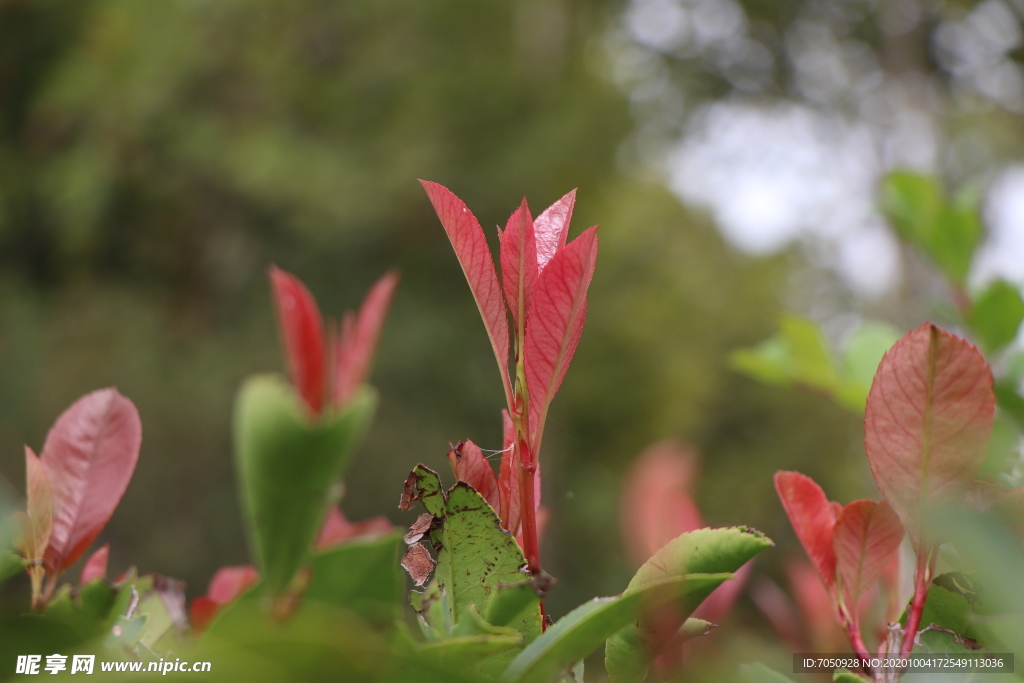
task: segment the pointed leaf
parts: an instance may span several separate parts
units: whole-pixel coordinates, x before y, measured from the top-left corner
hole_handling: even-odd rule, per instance
[[[500,243],[500,260],[504,296],[513,321],[514,329],[520,332],[529,312],[535,282],[539,272],[533,221],[525,197],[520,206],[510,217]]]
[[[505,306],[489,248],[479,223],[463,202],[448,189],[436,183],[420,180],[452,244],[482,316],[500,371],[508,404],[512,405],[512,391],[508,373],[509,351],[509,332]]]
[[[319,416],[322,411],[326,394],[327,366],[324,325],[319,308],[310,292],[297,277],[272,265],[269,272],[277,314],[279,330],[285,349],[289,370],[294,387],[313,416]]]
[[[879,489],[899,516],[915,543],[919,542],[923,510],[937,503],[960,503],[975,478],[984,458],[993,421],[995,402],[991,372],[983,357],[972,345],[926,322],[899,341],[883,358],[869,395],[865,419],[865,447],[871,470]]]
[[[106,577],[109,555],[110,543],[104,545],[92,554],[85,563],[82,569],[79,583],[83,586],[95,580],[101,580]]]
[[[511,683],[545,683],[555,680],[566,670],[598,648],[603,642],[637,619],[641,612],[670,603],[694,606],[731,575],[726,573],[693,574],[664,579],[614,597],[593,599],[570,612],[530,644],[516,657],[502,676],[502,680]]]
[[[54,521],[54,502],[52,488],[45,467],[40,459],[26,445],[25,449],[27,489],[27,508],[28,516],[31,521],[31,529],[33,556],[25,558],[29,560],[42,559],[49,543]]]
[[[833,542],[833,535],[836,517],[836,510],[829,502],[821,488],[812,479],[798,472],[778,471],[774,478],[775,487],[798,538],[828,588],[834,585],[836,570],[836,560]]]
[[[397,273],[389,272],[380,278],[368,292],[353,323],[344,328],[335,346],[334,369],[334,379],[332,391],[332,399],[335,407],[343,407],[367,379],[381,331],[385,322],[392,298],[399,279]]]
[[[683,534],[666,545],[641,567],[630,582],[622,597],[643,591],[662,581],[688,575],[708,575],[734,577],[732,573],[772,544],[771,540],[756,530],[740,527],[717,529],[700,529]],[[663,609],[655,609],[657,605],[645,604],[645,614],[609,638],[605,651],[605,664],[612,682],[642,681],[655,657],[675,636],[690,614],[719,586],[715,585],[705,592],[694,593],[682,604],[663,604]]]
[[[549,207],[537,217],[534,223],[538,267],[542,271],[553,257],[565,244],[576,196],[575,188]]]
[[[90,393],[78,400],[60,416],[48,434],[41,457],[48,474],[54,497],[54,524],[46,554],[47,572],[59,572],[74,563],[95,539],[111,517],[131,478],[138,458],[142,435],[141,422],[134,404],[111,387]]]
[[[448,452],[448,460],[458,481],[466,482],[485,498],[491,506],[497,510],[499,506],[499,500],[498,483],[490,463],[485,457],[478,446],[469,439],[461,442]]]
[[[897,515],[885,501],[859,500],[846,505],[836,521],[834,531],[834,545],[838,575],[842,582],[847,604],[852,610],[862,595],[867,592],[881,575],[897,551],[905,533]]]
[[[526,381],[530,397],[530,426],[535,440],[541,433],[548,408],[563,379],[578,343],[586,315],[586,293],[593,275],[598,249],[597,226],[587,230],[557,253],[538,277],[527,321],[524,354]]]
[[[365,386],[353,399],[344,412],[310,424],[292,389],[273,376],[258,376],[247,381],[239,391],[234,419],[235,453],[246,521],[257,566],[267,588],[274,595],[279,595],[288,585],[296,571],[304,562],[321,527],[327,508],[330,489],[341,475],[369,422],[376,404],[375,394]]]

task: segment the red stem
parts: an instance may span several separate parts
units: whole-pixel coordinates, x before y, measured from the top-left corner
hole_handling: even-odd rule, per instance
[[[847,606],[839,605],[840,620],[855,654],[861,662],[861,667],[867,674],[871,675],[872,671],[868,663],[870,659],[866,645],[863,640],[859,625],[859,617],[856,612],[856,605],[854,605],[853,612],[849,612]]]
[[[901,647],[900,657],[907,657],[913,648],[917,631],[920,625],[930,586],[932,574],[934,570],[934,549],[930,547],[928,551],[918,553],[915,575],[915,589]]]
[[[537,468],[535,460],[528,443],[521,432],[517,434],[517,446],[519,450],[520,466],[521,519],[524,548],[528,568],[531,574],[535,575],[540,572],[539,547],[538,533],[535,510],[535,480]]]

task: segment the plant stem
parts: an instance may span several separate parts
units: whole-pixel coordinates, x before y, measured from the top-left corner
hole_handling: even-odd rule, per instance
[[[900,656],[907,657],[913,648],[917,631],[920,625],[927,598],[934,569],[934,547],[928,547],[927,551],[918,551],[915,574],[915,585],[914,594],[905,629],[902,642]]]
[[[527,441],[522,433],[517,433],[517,447],[519,452],[520,472],[521,521],[525,555],[528,569],[532,575],[538,575],[540,570],[538,530],[536,520],[535,482],[537,468],[536,461]]]

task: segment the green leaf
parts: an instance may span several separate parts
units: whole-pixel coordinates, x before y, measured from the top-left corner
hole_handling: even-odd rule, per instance
[[[851,407],[855,397],[857,410],[863,410],[872,381],[883,356],[899,339],[901,335],[896,329],[886,324],[874,322],[865,322],[860,325],[848,341],[843,356],[843,365],[842,374],[848,385],[856,388],[857,393],[856,397],[850,396]]]
[[[510,584],[520,585],[528,577],[524,570],[526,562],[516,540],[501,527],[499,518],[491,506],[468,484],[460,482],[444,495],[437,474],[420,464],[413,471],[406,483],[406,497],[410,500],[420,500],[428,510],[441,520],[437,528],[431,531],[431,540],[438,549],[434,580],[423,594],[412,593],[411,601],[435,633],[451,633],[462,619],[466,610],[475,605],[480,613],[491,614],[490,599],[503,586]],[[541,633],[541,622],[538,599],[521,597],[525,602],[517,615],[507,616],[507,607],[502,604],[495,607],[505,624],[514,627],[528,644]]]
[[[833,673],[833,677],[832,679],[834,683],[865,683],[866,679],[846,669],[838,669]]]
[[[264,584],[273,596],[285,591],[297,570],[307,559],[325,513],[330,488],[343,472],[372,415],[376,402],[374,393],[366,388],[350,402],[345,412],[339,415],[325,414],[319,422],[311,422],[303,410],[292,387],[276,376],[260,376],[248,380],[239,392],[234,422],[236,462],[239,472],[244,512],[257,565]]]
[[[486,621],[496,626],[508,626],[522,619],[527,613],[537,609],[538,598],[530,580],[516,584],[501,586],[491,598],[486,616]]]
[[[487,634],[455,637],[426,645],[418,650],[420,655],[442,668],[453,671],[468,672],[481,669],[482,664],[486,670],[486,661],[494,656],[521,647],[523,638],[518,634],[491,635]]]
[[[558,678],[562,673],[599,647],[602,642],[636,619],[645,610],[676,602],[695,606],[733,574],[719,573],[678,576],[649,584],[617,597],[597,598],[578,607],[561,619],[530,644],[516,657],[503,674],[502,680],[520,683],[547,683]]]
[[[960,286],[964,284],[975,250],[982,236],[976,197],[967,195],[960,201],[948,202],[935,179],[907,172],[893,172],[884,179],[881,205],[885,214],[901,236],[923,252],[952,280]]]
[[[741,665],[740,670],[740,678],[745,683],[793,683],[792,679],[760,663]]]
[[[406,581],[399,564],[402,541],[401,534],[395,533],[367,541],[351,540],[323,553],[315,554],[312,559],[313,578],[305,593],[305,599],[322,601],[344,607],[374,626],[390,626],[399,616]]]
[[[1002,280],[997,280],[976,298],[967,319],[968,324],[988,352],[993,352],[1002,348],[1014,340],[1024,318],[1024,303],[1019,289]]]
[[[0,582],[25,570],[25,564],[20,555],[4,551],[0,551]]]
[[[771,540],[756,530],[740,527],[721,529],[701,529],[683,534],[667,544],[642,566],[633,578],[623,595],[629,595],[665,579],[683,575],[733,572],[772,544]],[[659,614],[657,630],[645,618],[624,628],[608,640],[605,652],[606,668],[613,683],[643,681],[654,658],[706,596],[699,596],[698,603],[680,605],[671,615]]]

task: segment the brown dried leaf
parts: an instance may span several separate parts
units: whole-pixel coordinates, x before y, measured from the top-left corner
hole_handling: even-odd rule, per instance
[[[419,543],[409,547],[402,560],[401,564],[411,576],[414,581],[415,585],[419,587],[424,585],[430,577],[433,572],[436,563],[430,554],[426,544]]]
[[[434,516],[429,513],[422,513],[410,527],[410,531],[405,535],[404,540],[407,545],[412,545],[417,544],[420,540],[430,529],[434,521]]]

